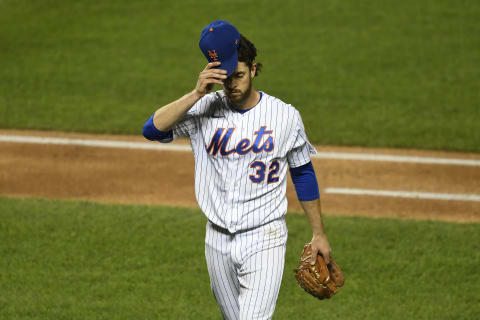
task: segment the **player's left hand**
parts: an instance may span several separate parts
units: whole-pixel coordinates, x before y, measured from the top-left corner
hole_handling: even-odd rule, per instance
[[[310,259],[310,262],[313,266],[317,260],[317,254],[321,254],[324,258],[326,264],[330,264],[330,258],[331,248],[329,244],[328,240],[325,234],[320,234],[322,235],[314,235],[311,242],[312,251],[312,255]]]

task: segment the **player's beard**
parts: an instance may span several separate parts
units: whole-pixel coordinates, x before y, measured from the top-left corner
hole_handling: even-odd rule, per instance
[[[232,93],[227,91],[227,95],[229,99],[229,100],[235,107],[239,108],[243,106],[246,102],[252,91],[252,80],[250,77],[248,87],[244,93],[241,93],[241,91],[236,89],[234,89]],[[238,92],[240,93],[235,93]]]

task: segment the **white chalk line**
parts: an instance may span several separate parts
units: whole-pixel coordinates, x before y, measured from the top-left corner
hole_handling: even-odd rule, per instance
[[[392,197],[407,198],[420,199],[443,200],[468,201],[480,202],[480,195],[472,194],[459,194],[437,193],[416,192],[402,191],[373,190],[369,189],[362,189],[340,188],[327,188],[323,190],[323,194],[331,194],[354,195],[364,195],[371,196]]]
[[[71,145],[74,146],[100,147],[113,148],[141,149],[148,150],[186,151],[191,151],[191,145],[164,144],[156,142],[145,142],[115,141],[107,140],[85,139],[62,138],[46,137],[18,136],[12,135],[0,135],[0,142],[26,143],[39,144]]]
[[[181,152],[191,151],[191,145],[165,144],[154,142],[140,142],[118,141],[90,139],[59,138],[51,137],[39,137],[11,135],[0,135],[0,142],[44,144],[70,145],[94,147],[121,148],[170,151],[183,151]],[[319,152],[310,157],[317,159],[357,160],[366,161],[394,162],[407,163],[439,164],[444,165],[476,166],[480,166],[480,160],[469,159],[447,158],[424,157],[414,156],[402,156],[375,154],[353,153],[331,152]]]
[[[433,164],[453,165],[470,166],[480,166],[480,160],[479,160],[448,158],[421,157],[417,156],[402,156],[388,155],[374,154],[352,153],[326,152],[319,152],[318,154],[310,156],[313,158],[326,159],[349,160],[375,161],[386,162],[414,163]]]

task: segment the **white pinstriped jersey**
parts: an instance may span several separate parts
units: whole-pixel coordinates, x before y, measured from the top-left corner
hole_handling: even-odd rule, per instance
[[[225,93],[221,90],[209,94],[200,99],[173,128],[173,138],[189,136],[195,159],[195,193],[200,208],[212,223],[228,230],[232,233],[260,226],[284,216],[287,210],[286,188],[288,166],[297,167],[310,162],[310,153],[316,153],[315,148],[308,141],[299,112],[293,107],[274,97],[262,92],[262,97],[258,104],[243,114],[238,112],[229,103]]]

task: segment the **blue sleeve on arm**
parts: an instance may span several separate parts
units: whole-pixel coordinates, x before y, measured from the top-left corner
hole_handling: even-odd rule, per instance
[[[153,123],[153,119],[154,115],[153,113],[152,115],[147,121],[144,125],[143,130],[143,134],[145,138],[152,141],[169,142],[173,140],[173,130],[165,131],[161,131],[156,128]]]
[[[310,162],[302,166],[294,168],[290,168],[290,173],[297,195],[298,199],[301,201],[312,201],[318,199],[320,196],[319,191],[318,184],[312,163]]]

